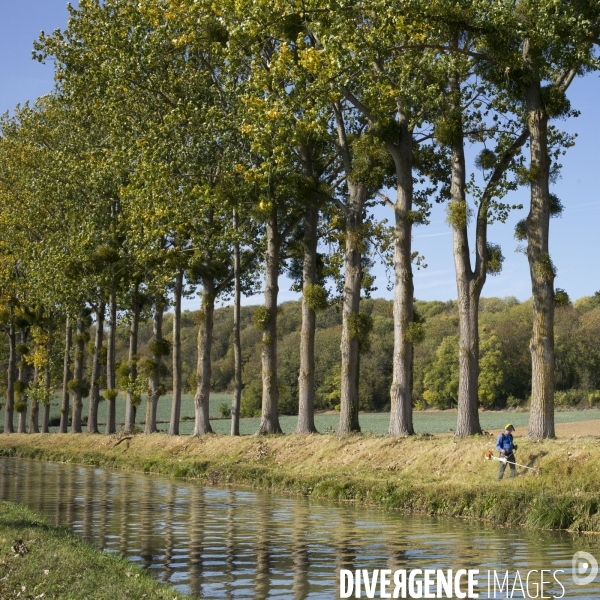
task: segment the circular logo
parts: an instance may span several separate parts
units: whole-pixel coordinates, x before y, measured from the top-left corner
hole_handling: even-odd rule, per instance
[[[598,573],[598,563],[592,555],[586,552],[579,551],[574,554],[572,561],[572,575],[575,584],[581,586],[586,585],[594,581]]]

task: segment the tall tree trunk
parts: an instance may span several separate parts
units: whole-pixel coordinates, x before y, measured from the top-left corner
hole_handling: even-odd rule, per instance
[[[533,178],[530,189],[530,211],[526,220],[527,240],[527,254],[532,284],[533,308],[533,330],[530,346],[532,365],[532,388],[529,426],[527,436],[531,438],[555,438],[554,415],[555,368],[554,333],[554,283],[555,273],[549,252],[549,228],[551,200],[549,186],[550,160],[547,147],[548,131],[548,117],[543,109],[541,99],[541,85],[539,81],[533,81],[529,86],[526,93],[527,116],[530,139],[530,170]]]
[[[138,343],[139,321],[141,306],[138,296],[139,289],[139,285],[136,285],[134,294],[129,335],[129,353],[128,358],[130,377],[134,383],[137,379],[137,353]],[[127,391],[124,431],[129,434],[134,430],[136,418],[136,403],[139,399],[135,397],[131,391]]]
[[[347,179],[348,195],[347,204],[345,208],[346,230],[341,348],[341,402],[338,435],[346,435],[353,432],[361,432],[358,420],[358,387],[357,383],[359,354],[359,341],[356,335],[360,302],[362,274],[361,257],[363,209],[367,194],[366,186],[352,180],[352,160],[351,147],[346,135],[343,113],[340,103],[333,104],[338,136],[338,142]]]
[[[194,435],[198,436],[212,432],[209,417],[209,407],[211,376],[212,367],[211,360],[212,339],[214,318],[215,288],[214,281],[208,278],[203,278],[202,306],[200,312],[200,320],[198,338],[197,387],[195,397],[195,418]]]
[[[85,337],[84,333],[85,329],[84,318],[80,315],[77,320],[76,331],[76,349],[74,366],[73,399],[72,416],[71,433],[82,433],[81,424],[82,410],[83,406],[82,399],[83,373],[84,363]]]
[[[316,207],[309,207],[306,212],[304,226],[303,290],[300,356],[299,387],[299,409],[296,433],[301,434],[315,433],[317,431],[314,421],[315,374],[315,342],[316,314],[310,303],[310,293],[312,286],[317,285],[317,231],[319,212]]]
[[[34,397],[32,400],[29,423],[28,433],[32,434],[35,433],[39,433],[39,403]],[[39,371],[38,367],[34,365],[33,383],[36,389],[39,382]]]
[[[69,402],[70,398],[69,394],[68,385],[71,377],[70,366],[71,357],[70,357],[72,341],[72,328],[70,318],[68,315],[66,321],[65,345],[63,365],[63,378],[62,387],[63,385],[60,419],[59,433],[67,433],[68,429],[69,413]]]
[[[116,433],[116,397],[111,396],[116,393],[116,339],[117,317],[117,305],[116,292],[113,285],[109,299],[109,312],[110,318],[107,345],[107,390],[106,409],[106,434],[109,435]]]
[[[27,400],[28,400],[26,392],[27,368],[24,357],[22,354],[19,362],[18,377],[22,390],[19,395],[19,401],[21,404],[25,404],[25,409],[19,412],[18,433],[27,433]],[[27,333],[25,330],[21,330],[21,344],[27,344]]]
[[[478,314],[479,294],[482,284],[476,277],[471,267],[467,227],[469,218],[466,197],[466,173],[464,149],[463,122],[459,80],[452,76],[449,81],[449,91],[454,95],[451,119],[457,124],[456,139],[452,141],[451,150],[452,155],[451,202],[449,206],[449,220],[452,226],[453,236],[453,248],[457,286],[457,299],[459,314],[459,374],[458,411],[456,436],[463,437],[481,433],[478,410],[479,338],[478,329]]]
[[[149,382],[150,392],[147,404],[145,424],[145,433],[149,434],[157,431],[156,417],[158,402],[161,394],[160,377],[160,372],[163,356],[162,352],[163,338],[162,330],[164,309],[165,303],[163,296],[159,295],[156,299],[153,321],[153,342],[155,345],[152,355],[152,371],[149,378]]]
[[[53,341],[53,323],[49,320],[48,331],[48,339],[46,348],[48,359],[44,372],[44,388],[46,392],[46,402],[44,403],[44,407],[42,419],[42,433],[45,434],[49,433],[49,427],[51,403],[51,386],[52,382],[51,375],[51,363],[50,359],[52,355]]]
[[[100,372],[100,356],[103,340],[106,303],[100,301],[96,314],[96,328],[92,361],[91,382],[89,409],[88,417],[87,430],[90,433],[98,433],[98,410],[100,399],[100,386],[99,382]]]
[[[179,435],[179,428],[181,405],[181,390],[182,386],[181,373],[181,302],[183,287],[183,271],[179,271],[176,276],[175,280],[174,293],[173,335],[172,346],[172,404],[169,431],[169,435]]]
[[[239,242],[234,243],[234,303],[233,307],[234,351],[234,392],[232,401],[231,424],[231,436],[240,436],[239,424],[242,387],[242,365],[241,342],[241,274],[240,247]],[[234,209],[233,216],[233,222],[234,228],[237,234],[239,224],[237,212]]]
[[[265,302],[264,306],[266,310],[261,352],[262,366],[262,404],[261,423],[257,435],[282,433],[278,417],[277,345],[277,307],[280,248],[281,242],[278,227],[276,209],[273,209],[273,214],[266,224],[267,238],[267,245],[265,271]]]
[[[343,302],[341,349],[341,402],[338,435],[345,435],[355,432],[360,432],[360,425],[358,419],[358,391],[357,378],[359,355],[359,341],[356,336],[355,327],[360,305],[362,272],[360,247],[362,242],[362,213],[366,196],[366,188],[361,185],[348,182],[349,196],[346,220],[346,233]]]
[[[13,310],[11,306],[10,311],[10,317],[8,337],[9,355],[7,369],[7,388],[4,429],[4,433],[14,433],[14,404],[15,398],[14,385],[16,373],[16,337],[15,328],[13,320]]]
[[[412,407],[412,375],[413,345],[410,330],[413,319],[414,288],[412,266],[412,222],[411,215],[413,204],[413,132],[409,127],[403,111],[399,110],[401,137],[398,145],[388,147],[395,164],[397,183],[397,198],[394,207],[395,224],[394,251],[395,288],[393,309],[394,325],[394,346],[392,383],[390,393],[391,403],[389,436],[409,436],[414,434]]]

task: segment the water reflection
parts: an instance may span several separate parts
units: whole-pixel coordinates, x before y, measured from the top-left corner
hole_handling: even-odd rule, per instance
[[[338,597],[339,569],[355,569],[480,568],[482,581],[488,569],[523,573],[535,569],[566,569],[561,579],[567,589],[564,597],[586,599],[600,596],[598,583],[575,589],[569,576],[572,556],[576,550],[586,550],[600,558],[600,541],[597,536],[576,536],[494,528],[478,523],[405,516],[389,511],[367,509],[352,505],[336,505],[234,489],[220,489],[167,479],[67,465],[0,459],[0,499],[24,503],[58,524],[67,526],[105,551],[120,552],[151,571],[159,580],[170,583],[190,595],[214,598],[265,600],[270,598],[325,599]],[[555,595],[561,595],[560,587],[554,585]],[[488,597],[483,588],[479,597]]]

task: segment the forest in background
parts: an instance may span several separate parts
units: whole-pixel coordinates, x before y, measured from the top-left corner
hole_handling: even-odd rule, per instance
[[[527,405],[531,391],[531,361],[529,349],[532,321],[531,301],[519,302],[515,297],[497,298],[482,298],[480,310],[481,350],[479,385],[480,405],[487,409],[514,408]],[[592,297],[584,297],[556,311],[556,407],[590,406],[600,401],[600,291]],[[425,334],[422,342],[415,347],[413,374],[413,404],[416,409],[456,407],[458,396],[458,310],[456,301],[417,301],[414,305],[423,322]],[[392,376],[393,330],[393,301],[384,299],[362,299],[360,309],[373,318],[369,349],[361,356],[359,386],[359,409],[367,411],[388,411],[390,407],[390,388]],[[316,384],[315,407],[318,411],[340,409],[340,347],[342,316],[339,304],[334,303],[316,316]],[[280,405],[280,414],[298,414],[298,378],[300,355],[301,301],[280,304],[278,337]],[[261,332],[254,326],[253,317],[258,305],[241,308],[241,329],[243,368],[242,416],[260,416],[262,388],[260,364]],[[215,392],[231,392],[233,384],[234,369],[232,315],[233,307],[216,309],[212,353],[213,365],[211,387]],[[196,385],[197,343],[199,311],[183,311],[182,316],[182,366],[184,391],[194,393]],[[139,349],[141,362],[150,355],[149,345],[152,339],[152,322],[150,318],[140,324]],[[127,359],[129,331],[125,323],[117,328],[117,360],[125,365]],[[172,312],[165,315],[165,330],[171,331]],[[90,362],[92,354],[88,352],[85,360]],[[3,359],[6,353],[3,339]]]

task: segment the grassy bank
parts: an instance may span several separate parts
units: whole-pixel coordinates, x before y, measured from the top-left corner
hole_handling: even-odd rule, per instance
[[[600,532],[600,439],[596,437],[576,437],[551,441],[519,440],[518,462],[541,469],[539,475],[519,469],[519,477],[496,482],[498,463],[484,460],[485,451],[494,449],[495,437],[490,435],[460,440],[447,436],[392,439],[370,435],[341,438],[330,435],[299,436],[295,435],[263,438],[215,436],[169,438],[160,434],[149,436],[139,435],[126,440],[85,435],[13,435],[0,437],[0,455],[69,462],[182,477],[199,478],[215,484],[233,483],[326,499],[353,501],[427,514],[485,519],[495,523],[541,528]]]
[[[150,598],[173,600],[185,597],[172,589],[155,581],[151,576],[128,561],[113,554],[103,553],[61,528],[52,527],[44,520],[25,508],[12,503],[0,502],[0,598],[37,598],[69,600],[93,598],[97,600],[108,600],[138,598]]]

